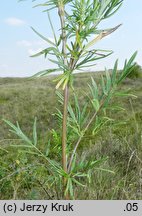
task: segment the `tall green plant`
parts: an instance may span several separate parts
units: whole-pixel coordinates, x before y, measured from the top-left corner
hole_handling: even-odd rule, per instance
[[[104,20],[115,14],[122,4],[124,0],[54,0],[50,0],[43,3],[37,4],[35,7],[41,6],[45,8],[44,10],[48,15],[49,21],[54,39],[53,41],[39,33],[38,31],[33,28],[31,29],[48,44],[47,48],[32,56],[34,57],[42,55],[57,66],[55,68],[42,71],[34,75],[36,77],[46,76],[49,74],[57,72],[62,73],[54,80],[57,82],[56,89],[62,88],[63,94],[57,91],[57,93],[59,100],[63,107],[63,113],[58,109],[56,114],[62,126],[62,167],[60,163],[50,159],[48,154],[42,153],[37,147],[36,120],[34,124],[33,131],[33,141],[30,140],[21,130],[19,125],[16,126],[5,120],[8,125],[12,128],[12,132],[17,134],[23,141],[27,143],[25,146],[36,151],[38,155],[43,157],[49,164],[49,172],[52,173],[61,180],[62,184],[63,196],[65,199],[74,198],[74,184],[82,185],[80,181],[81,177],[89,177],[91,170],[98,167],[98,165],[106,159],[105,158],[98,160],[86,160],[85,158],[77,159],[77,149],[89,128],[91,130],[92,123],[95,122],[95,126],[92,132],[93,134],[105,123],[110,120],[107,116],[100,120],[99,117],[101,112],[108,108],[110,99],[115,95],[117,87],[126,77],[131,71],[134,65],[133,61],[135,60],[136,53],[133,54],[129,61],[125,61],[124,67],[121,72],[117,74],[118,61],[115,62],[114,67],[110,74],[106,69],[106,75],[102,77],[98,88],[98,85],[92,77],[89,86],[87,97],[83,107],[81,107],[73,86],[73,73],[77,70],[81,70],[95,65],[97,60],[107,57],[113,53],[109,50],[101,50],[96,47],[96,43],[115,31],[121,26],[119,25],[106,29],[99,29],[99,24]],[[60,24],[60,35],[56,35],[55,32],[54,25],[51,20],[50,13],[52,9],[55,9],[59,18]],[[74,94],[74,108],[69,101],[69,90],[73,90]],[[90,106],[92,106],[91,110],[88,112]],[[72,144],[71,146],[69,143],[69,139]]]

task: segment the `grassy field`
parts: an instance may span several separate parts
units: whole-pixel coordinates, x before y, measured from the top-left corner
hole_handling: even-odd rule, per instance
[[[32,132],[32,126],[35,115],[37,119],[38,142],[41,150],[45,149],[50,137],[52,144],[52,156],[57,158],[56,144],[60,142],[60,137],[55,135],[52,129],[54,128],[58,129],[58,122],[54,115],[58,106],[57,98],[55,92],[55,84],[52,77],[48,78],[41,78],[32,80],[25,78],[1,78],[0,81],[0,199],[47,199],[51,198],[56,199],[60,198],[60,190],[57,188],[51,188],[48,183],[47,178],[48,174],[46,170],[46,165],[41,159],[34,155],[30,155],[23,151],[19,148],[10,146],[13,144],[19,144],[20,141],[10,132],[8,127],[3,121],[4,118],[14,123],[18,121],[24,132],[30,136]],[[101,170],[95,170],[89,183],[84,180],[85,187],[76,186],[76,195],[78,199],[142,199],[142,77],[131,77],[126,79],[120,87],[120,88],[128,91],[138,97],[117,97],[111,101],[112,105],[116,104],[125,108],[121,110],[108,110],[107,115],[115,120],[108,124],[94,136],[88,132],[81,144],[80,150],[89,158],[96,158],[109,157],[102,165]],[[99,73],[84,73],[75,75],[74,85],[81,102],[83,99],[84,92],[87,92],[87,84],[90,79],[90,75],[99,80]],[[107,172],[103,171],[104,168],[114,172]]]

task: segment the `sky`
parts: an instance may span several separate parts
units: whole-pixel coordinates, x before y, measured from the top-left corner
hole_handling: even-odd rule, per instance
[[[33,8],[33,4],[31,0],[29,0],[18,3],[18,0],[10,0],[1,2],[0,21],[0,77],[25,77],[30,76],[40,71],[45,69],[54,67],[53,64],[43,57],[31,58],[30,55],[34,54],[42,49],[46,48],[47,44],[32,31],[31,26],[44,35],[52,40],[53,36],[49,24],[47,14],[42,12],[42,8]],[[124,0],[123,6],[119,10],[115,15],[105,21],[101,23],[100,28],[110,28],[115,26],[121,23],[123,24],[119,29],[112,34],[106,37],[95,46],[100,49],[104,49],[113,50],[114,53],[110,56],[104,59],[98,61],[95,67],[87,70],[104,70],[104,68],[112,68],[116,59],[119,59],[119,69],[123,66],[125,59],[128,59],[137,49],[138,53],[136,58],[136,62],[140,65],[142,65],[142,0]],[[59,33],[59,26],[58,17],[56,11],[51,12],[51,18],[53,23],[57,30],[57,33]],[[40,0],[36,2],[41,2]]]

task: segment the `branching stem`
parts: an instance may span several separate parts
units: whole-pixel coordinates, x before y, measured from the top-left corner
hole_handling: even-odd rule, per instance
[[[64,90],[64,99],[63,114],[62,131],[62,165],[63,169],[67,174],[67,161],[66,154],[67,136],[67,110],[68,104],[69,92],[69,88],[68,84],[67,84]],[[62,34],[62,53],[64,57],[64,64],[67,65],[67,61],[66,52],[67,54],[66,45],[67,42],[66,39],[65,20],[65,14],[64,7],[63,5],[59,5],[58,8],[58,13],[60,18]],[[65,192],[67,181],[66,177],[63,177],[63,193],[65,197],[65,199],[69,199],[67,192],[65,196]]]
[[[99,110],[94,113],[87,124],[84,130],[83,131],[83,135],[79,137],[76,143],[72,153],[71,156],[68,166],[68,172],[70,172],[72,164],[73,159],[77,149],[81,141],[84,136],[84,135],[88,129],[89,127],[95,119],[98,114],[101,110],[105,102],[106,97],[103,99],[102,100],[100,104]]]

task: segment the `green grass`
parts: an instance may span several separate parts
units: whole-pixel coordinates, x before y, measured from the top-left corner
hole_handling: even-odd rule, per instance
[[[41,149],[45,150],[49,138],[51,138],[51,129],[59,127],[56,119],[52,114],[56,112],[56,107],[58,107],[57,98],[55,94],[55,84],[52,80],[52,76],[48,78],[41,78],[32,80],[24,78],[1,78],[0,81],[0,199],[46,199],[50,198],[57,199],[61,197],[61,191],[56,188],[50,188],[48,184],[48,173],[43,160],[35,156],[22,152],[20,148],[11,147],[11,144],[20,143],[15,136],[10,133],[8,126],[4,123],[2,119],[7,119],[14,123],[18,121],[23,131],[31,137],[32,131],[32,126],[35,115],[38,119],[37,126],[39,144]],[[132,79],[132,77],[126,79],[123,83],[120,88],[124,90],[129,89],[129,92],[137,96],[137,98],[131,97],[116,98],[111,101],[112,105],[116,104],[121,106],[126,110],[107,110],[108,117],[115,119],[112,123],[108,124],[93,137],[88,131],[79,149],[79,154],[81,157],[81,150],[85,154],[87,158],[100,158],[108,156],[108,160],[100,168],[112,170],[114,173],[97,170],[95,170],[89,183],[85,180],[81,182],[86,185],[84,188],[76,186],[75,190],[77,199],[142,199],[142,84],[142,77]],[[80,99],[80,104],[83,100],[83,95],[87,90],[87,83],[89,83],[90,75],[94,77],[98,82],[100,73],[84,73],[75,75],[74,85],[77,93]],[[61,141],[59,137],[52,137],[52,143],[53,147],[52,156],[57,158],[56,143]]]

